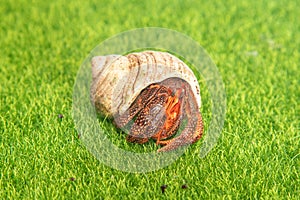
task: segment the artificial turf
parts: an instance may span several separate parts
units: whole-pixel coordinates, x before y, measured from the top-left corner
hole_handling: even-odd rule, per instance
[[[118,199],[124,196],[129,199],[197,199],[298,199],[300,195],[299,168],[300,164],[299,109],[299,87],[300,39],[299,4],[295,1],[216,1],[44,1],[20,1],[0,1],[0,95],[0,199]],[[89,153],[79,138],[72,117],[72,94],[77,71],[91,50],[102,41],[120,32],[147,26],[163,27],[179,31],[188,35],[203,46],[217,65],[225,85],[227,101],[226,118],[222,134],[215,147],[203,160],[199,156],[200,142],[190,147],[187,152],[172,164],[162,169],[147,173],[131,173],[119,171],[104,165]],[[209,95],[205,89],[205,83],[199,82],[204,88],[202,92],[203,107],[201,109],[206,125],[210,118]],[[125,135],[113,136],[117,142],[125,143],[127,149],[134,148],[144,148],[123,142]],[[149,148],[156,148],[153,143],[147,144]],[[162,194],[162,185],[167,185]]]

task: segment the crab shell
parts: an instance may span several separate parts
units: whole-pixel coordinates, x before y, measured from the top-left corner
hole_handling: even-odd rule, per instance
[[[92,68],[91,99],[97,111],[109,117],[113,117],[117,114],[122,114],[130,107],[142,90],[153,83],[157,83],[169,78],[176,77],[180,78],[189,83],[197,101],[198,107],[199,109],[201,105],[200,88],[197,79],[191,69],[182,61],[178,58],[166,52],[150,51],[143,51],[145,52],[131,53],[125,56],[115,55],[99,56],[93,57],[91,62]]]

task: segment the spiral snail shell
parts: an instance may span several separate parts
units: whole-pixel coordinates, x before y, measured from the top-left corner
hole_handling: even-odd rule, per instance
[[[136,123],[132,127],[131,133],[126,140],[133,142],[144,143],[150,138],[157,140],[157,144],[167,145],[158,151],[166,151],[175,149],[180,146],[193,143],[201,137],[203,130],[202,118],[199,110],[201,105],[200,88],[197,79],[192,71],[183,61],[167,52],[149,51],[133,53],[124,56],[116,55],[99,56],[93,57],[91,62],[92,66],[91,100],[97,111],[109,117],[115,117],[117,126],[121,127],[125,125],[137,115]],[[169,138],[177,131],[181,121],[183,118],[187,118],[190,124],[182,131],[181,136],[168,140],[162,140]],[[157,128],[155,124],[149,122],[157,121]],[[151,132],[150,135],[144,132]]]

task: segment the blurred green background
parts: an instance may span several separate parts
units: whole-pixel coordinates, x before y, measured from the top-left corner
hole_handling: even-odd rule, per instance
[[[299,165],[299,140],[299,76],[300,25],[299,18],[300,5],[295,1],[280,1],[274,0],[252,1],[106,1],[8,1],[0,0],[0,95],[0,199],[118,199],[124,196],[131,199],[149,198],[154,199],[222,199],[295,199],[299,198]],[[197,152],[202,143],[197,143],[173,164],[161,170],[143,174],[133,174],[114,170],[102,164],[88,152],[78,138],[72,117],[72,93],[77,71],[85,58],[92,49],[102,41],[114,35],[127,30],[149,26],[173,29],[189,36],[203,46],[217,65],[225,85],[227,98],[227,113],[223,131],[216,147],[204,159],[200,159]],[[162,185],[168,185],[163,194],[161,190]],[[63,114],[63,118],[59,119],[57,114]],[[188,187],[182,190],[182,184]]]

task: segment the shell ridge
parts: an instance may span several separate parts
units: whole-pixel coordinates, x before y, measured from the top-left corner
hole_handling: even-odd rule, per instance
[[[151,84],[152,82],[155,78],[155,76],[158,75],[154,72],[158,71],[156,69],[158,68],[157,61],[157,60],[154,54],[156,53],[152,51],[149,52],[149,53],[153,61],[153,62],[149,68],[151,72],[150,75],[150,80]]]
[[[137,72],[135,76],[132,77],[136,77],[133,82],[132,87],[132,91],[136,90],[134,89],[137,82],[138,76],[139,78],[141,63],[141,61],[138,56],[134,54],[134,56],[136,60],[136,62],[134,68],[137,68]]]

